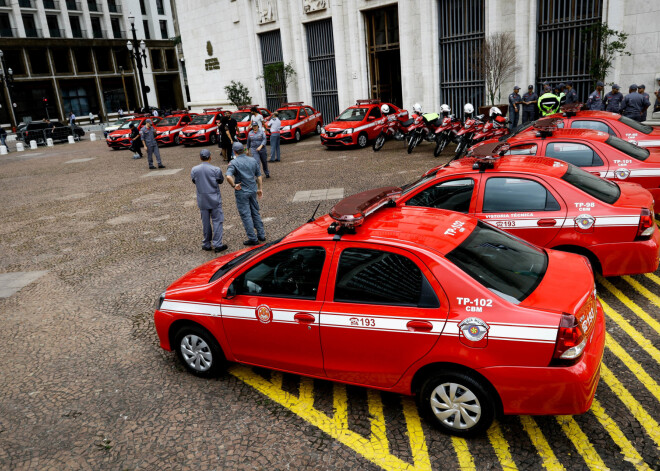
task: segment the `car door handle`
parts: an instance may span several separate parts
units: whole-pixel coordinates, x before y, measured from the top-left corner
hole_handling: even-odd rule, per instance
[[[312,323],[315,321],[315,316],[309,313],[301,312],[299,312],[294,315],[294,318],[297,322],[305,324]]]
[[[594,175],[601,177],[601,172],[595,171],[591,171],[593,172],[589,172],[592,173]]]
[[[539,221],[538,219],[537,225],[541,227],[551,227],[556,225],[557,223],[558,222],[554,219],[540,219]]]
[[[412,320],[407,323],[408,330],[413,331],[430,332],[433,328],[433,323],[426,321]]]

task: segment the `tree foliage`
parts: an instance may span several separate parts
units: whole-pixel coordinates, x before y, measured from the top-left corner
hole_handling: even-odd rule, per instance
[[[500,88],[503,82],[518,70],[515,46],[515,40],[514,35],[510,32],[500,32],[488,36],[483,42],[481,48],[475,53],[476,68],[485,81],[487,94],[491,105],[495,105],[495,99],[496,95],[500,100]]]
[[[279,98],[280,102],[286,101],[287,91],[287,86],[293,82],[297,74],[291,63],[285,64],[282,62],[277,62],[264,66],[263,74],[256,78],[264,81],[264,85],[267,93],[275,94]]]
[[[618,56],[631,55],[626,49],[626,41],[630,35],[621,31],[617,31],[608,27],[607,23],[599,23],[584,29],[584,32],[590,34],[593,39],[593,46],[590,51],[590,74],[594,82],[603,81],[612,67],[614,59]]]
[[[241,82],[237,82],[232,80],[229,85],[224,87],[224,89],[229,100],[232,103],[237,107],[250,104],[252,101],[249,91]]]

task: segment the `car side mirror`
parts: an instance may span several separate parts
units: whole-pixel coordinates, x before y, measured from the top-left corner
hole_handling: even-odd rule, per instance
[[[236,295],[236,285],[235,287],[236,280],[233,280],[231,284],[225,286],[222,291],[222,298],[225,299],[231,299],[235,297]]]
[[[375,117],[371,115],[367,117],[368,122],[369,121],[371,121],[375,120]]]

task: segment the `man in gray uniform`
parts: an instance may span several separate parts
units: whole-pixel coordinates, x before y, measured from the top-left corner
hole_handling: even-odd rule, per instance
[[[612,91],[605,95],[604,100],[606,106],[605,110],[609,112],[619,113],[621,108],[621,101],[623,100],[623,96],[620,92],[620,87],[615,83],[612,87]]]
[[[140,131],[141,138],[147,149],[147,154],[149,169],[154,169],[152,154],[155,154],[158,164],[158,168],[166,168],[162,163],[156,139],[156,133],[151,119],[147,119],[144,126]]]
[[[522,102],[522,98],[519,94],[520,87],[516,85],[513,90],[513,93],[509,95],[509,109],[510,129],[513,130],[518,124],[518,119],[520,115],[520,106]]]
[[[577,94],[573,87],[572,81],[567,81],[565,87],[565,99],[566,97],[565,103],[568,104],[575,103],[578,101]]]
[[[535,116],[536,108],[536,104],[538,99],[538,95],[534,91],[534,86],[529,84],[528,88],[528,92],[522,98],[522,124],[526,124],[526,123],[534,120]]]
[[[649,94],[645,92],[645,85],[641,83],[638,87],[638,93],[644,96],[647,101],[649,102],[649,107],[650,105],[650,98]],[[642,113],[642,121],[646,120],[648,107],[645,107]]]
[[[604,85],[602,81],[598,81],[596,85],[596,90],[590,94],[584,109],[599,111],[605,110],[602,98],[603,94],[603,89]]]
[[[262,186],[262,179],[259,161],[249,156],[245,155],[243,145],[239,142],[234,142],[232,148],[236,157],[228,165],[227,176],[228,184],[234,188],[237,208],[248,237],[243,245],[252,246],[257,245],[266,239],[264,227],[260,215],[260,210],[257,198],[263,197]]]
[[[629,88],[629,94],[625,96],[621,104],[621,114],[625,116],[640,122],[644,121],[643,112],[650,104],[649,100],[637,92],[637,84],[632,84]]]
[[[260,129],[256,123],[252,123],[252,129],[248,134],[247,140],[246,144],[248,148],[248,154],[255,158],[257,162],[261,162],[266,178],[270,178],[270,175],[268,167],[267,152],[266,150],[267,138],[263,129]]]
[[[200,153],[201,164],[192,168],[191,173],[192,182],[196,185],[197,193],[197,202],[200,212],[202,221],[204,238],[202,242],[202,249],[208,251],[212,250],[211,243],[216,253],[226,250],[228,246],[222,243],[224,215],[222,209],[222,200],[219,188],[224,179],[221,169],[210,164],[211,154],[209,150],[203,149]]]

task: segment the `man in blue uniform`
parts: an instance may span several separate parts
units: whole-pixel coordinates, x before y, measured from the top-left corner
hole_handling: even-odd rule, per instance
[[[605,106],[605,110],[609,112],[620,113],[621,103],[623,99],[623,95],[619,92],[620,88],[619,85],[615,84],[612,87],[612,91],[605,95],[604,100]]]
[[[264,130],[258,127],[257,123],[252,123],[252,129],[248,134],[247,140],[248,154],[255,158],[257,162],[261,162],[266,178],[270,178],[268,164],[266,147],[267,139]]]
[[[648,93],[645,93],[645,86],[646,85],[642,84],[638,86],[638,93],[644,96],[647,102],[648,101],[649,103],[649,107],[650,105],[650,98]],[[648,107],[647,107],[643,109],[642,117],[643,117],[642,121],[646,120]]]
[[[557,87],[557,91],[556,94],[559,98],[560,103],[560,107],[564,105],[566,102],[565,88],[565,84],[562,82],[560,82]]]
[[[534,88],[533,84],[528,86],[528,91],[522,98],[522,124],[525,124],[529,122],[534,120],[535,114],[536,104],[538,99],[538,95],[534,92]]]
[[[565,90],[566,101],[564,102],[567,104],[576,103],[578,100],[577,94],[575,90],[573,89],[573,85],[571,81],[567,81],[566,83]]]
[[[513,90],[513,93],[509,95],[509,110],[510,128],[513,130],[518,124],[518,119],[520,115],[520,107],[522,100],[521,96],[519,94],[520,87],[516,85]]]
[[[262,179],[259,161],[249,156],[245,155],[243,145],[239,142],[234,142],[233,147],[235,157],[230,163],[227,172],[227,183],[234,188],[237,208],[248,238],[243,245],[252,246],[257,245],[266,239],[264,227],[261,218],[259,205],[257,199],[263,197],[262,186]]]
[[[657,81],[659,87],[658,91],[654,92],[654,93],[656,97],[656,101],[654,107],[654,112],[656,112],[660,111],[660,78],[658,78]]]
[[[191,179],[197,190],[197,203],[200,210],[203,228],[203,234],[202,249],[208,251],[214,248],[216,253],[226,250],[228,246],[222,243],[224,215],[222,209],[222,200],[219,188],[224,179],[221,169],[210,164],[211,154],[209,150],[203,149],[200,153],[200,164],[192,168],[191,173]]]
[[[621,114],[625,116],[640,122],[644,121],[643,112],[650,104],[649,100],[637,92],[637,84],[632,84],[629,88],[629,94],[624,97],[621,106]]]
[[[602,97],[603,95],[603,87],[604,85],[602,81],[598,81],[596,85],[596,90],[590,94],[585,107],[586,109],[598,111],[602,111],[605,110]]]

